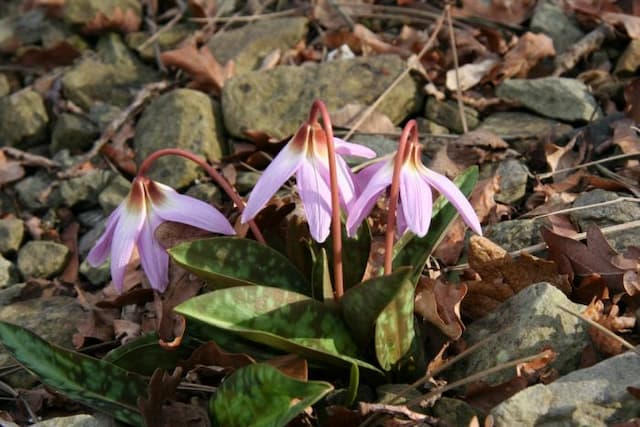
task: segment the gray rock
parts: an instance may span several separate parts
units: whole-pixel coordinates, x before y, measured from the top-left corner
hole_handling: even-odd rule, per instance
[[[53,191],[48,200],[49,204],[53,206],[63,206],[72,207],[79,205],[86,207],[95,206],[98,202],[99,193],[105,189],[116,174],[110,170],[96,169],[79,176],[68,179],[60,182],[60,185]]]
[[[106,218],[104,218],[99,222],[90,230],[86,233],[82,235],[78,241],[78,253],[82,259],[86,258],[87,254],[95,244],[97,240],[101,237],[104,232],[106,225]]]
[[[101,266],[95,267],[92,266],[85,260],[80,264],[79,271],[91,284],[97,286],[106,283],[110,278],[110,260],[105,261]]]
[[[527,167],[519,161],[515,159],[507,159],[499,163],[494,175],[500,175],[500,192],[493,197],[498,202],[506,204],[516,203],[522,199],[526,193],[526,188],[529,172]]]
[[[0,74],[0,97],[3,97],[7,95],[11,92],[11,86],[9,80],[5,74],[1,73]]]
[[[49,118],[42,97],[32,89],[28,88],[14,93],[11,95],[0,98],[0,128],[2,131],[0,134],[0,146],[27,146],[35,144],[43,140],[46,133]]]
[[[197,184],[189,188],[185,194],[203,201],[207,203],[219,204],[221,202],[221,198],[222,192],[218,186],[210,182],[206,182]]]
[[[640,206],[636,203],[629,201],[623,201],[607,205],[587,208],[571,212],[570,215],[572,221],[578,225],[581,231],[585,231],[590,224],[595,224],[600,227],[604,227],[634,221],[640,219]],[[613,233],[608,233],[606,236],[612,246],[617,250],[621,251],[630,246],[637,246],[640,241],[640,228],[636,228],[620,231]],[[576,198],[572,206],[574,208],[584,206],[588,206],[599,203],[615,200],[621,198],[617,193],[599,189],[585,192]]]
[[[117,107],[113,105],[104,102],[98,101],[93,103],[89,111],[89,119],[93,122],[97,124],[101,132],[104,132],[105,130],[113,120],[120,116],[122,112],[122,108]]]
[[[141,3],[135,0],[65,0],[63,11],[63,18],[69,24],[83,27],[95,20],[100,14],[105,18],[111,18],[119,8],[119,12],[129,16],[129,21],[134,20],[141,21]]]
[[[7,219],[0,219],[0,254],[4,255],[14,253],[18,250],[24,237],[24,223],[21,219],[9,218]]]
[[[29,286],[25,283],[18,283],[4,288],[0,288],[0,307],[8,305],[17,300],[21,298],[22,292]]]
[[[434,135],[446,135],[450,134],[449,129],[431,120],[426,119],[418,116],[417,121],[419,131],[422,132]]]
[[[443,396],[435,403],[432,410],[434,416],[443,420],[451,426],[469,426],[472,418],[477,415],[475,410],[467,403],[461,400]]]
[[[20,281],[18,271],[13,263],[6,259],[0,255],[0,288],[4,288],[15,284]]]
[[[158,34],[153,43],[149,43],[145,46],[142,45],[151,37],[151,34],[144,32],[127,33],[125,40],[128,46],[139,53],[140,57],[147,61],[155,60],[155,47],[157,46],[160,52],[177,48],[179,44],[193,34],[197,27],[191,24],[178,24]]]
[[[139,164],[154,151],[164,148],[181,148],[202,156],[209,160],[219,160],[226,150],[221,128],[215,115],[212,100],[204,93],[188,89],[178,89],[163,95],[152,101],[146,109],[136,127],[135,145],[136,159]],[[198,176],[198,167],[194,162],[175,156],[167,156],[157,160],[149,171],[149,177],[175,188],[184,188],[193,182]]]
[[[569,133],[573,131],[572,127],[566,124],[527,113],[517,112],[498,112],[487,117],[478,128],[478,130],[490,131],[503,138],[511,140],[515,139],[550,140],[557,141],[565,138]]]
[[[14,187],[21,203],[27,210],[34,211],[43,209],[47,207],[46,196],[50,190],[52,179],[46,172],[39,170],[38,172],[19,181]]]
[[[0,308],[0,320],[7,321],[29,329],[51,343],[68,348],[73,348],[72,338],[76,330],[77,322],[83,317],[83,309],[75,298],[63,296],[54,296],[46,298],[39,298],[16,302]],[[28,388],[38,380],[26,371],[5,378],[13,387]],[[12,358],[3,349],[0,353],[0,366],[5,366],[14,363]]]
[[[429,97],[426,104],[425,113],[425,117],[439,124],[456,133],[463,134],[464,130],[460,116],[458,106],[456,101],[452,100],[439,101],[432,97]],[[469,130],[473,130],[479,125],[478,112],[470,107],[465,106],[464,111],[467,124]]]
[[[98,413],[94,415],[84,414],[62,417],[57,417],[42,421],[32,425],[32,427],[117,427],[123,425],[107,415]]]
[[[374,151],[378,157],[393,153],[398,149],[398,140],[383,135],[371,134],[356,134],[351,138],[351,142],[366,146]],[[355,159],[355,163],[360,163],[367,160],[360,157],[352,157],[345,157],[352,160]]]
[[[242,74],[257,69],[268,54],[277,49],[284,51],[292,48],[306,37],[308,21],[306,17],[288,17],[275,19],[256,21],[236,29],[218,32],[210,39],[208,46],[215,58],[222,64],[226,64],[230,60],[234,60],[237,74]]]
[[[70,151],[77,152],[83,151],[91,147],[94,141],[99,135],[99,131],[96,125],[89,120],[81,116],[68,113],[62,113],[58,118],[52,132],[52,139],[50,147],[51,152],[55,153],[63,149],[69,149]]]
[[[509,252],[527,247],[541,242],[542,240],[539,230],[544,223],[541,219],[534,220],[530,219],[518,219],[514,220],[504,221],[488,226],[483,230],[488,238]]]
[[[250,192],[255,186],[257,182],[260,178],[261,174],[251,171],[247,172],[243,171],[239,171],[237,175],[235,186],[237,190],[240,194],[244,194]]]
[[[17,262],[18,268],[23,277],[50,278],[62,272],[66,266],[70,254],[69,250],[65,245],[49,241],[30,241],[23,246],[18,253],[18,258]]]
[[[547,385],[538,384],[521,391],[492,409],[491,413],[497,426],[576,426],[603,427],[640,416],[640,406],[637,400],[627,391],[627,387],[640,387],[640,360],[638,355],[630,351],[605,360],[591,367],[572,372]]]
[[[563,9],[559,6],[546,1],[537,3],[530,25],[530,31],[544,33],[552,39],[557,54],[564,52],[569,47],[585,35],[579,28],[574,21],[569,18]]]
[[[316,65],[302,66],[280,66],[272,70],[251,72],[233,78],[226,82],[222,92],[222,105],[225,125],[230,134],[240,138],[246,138],[245,131],[263,132],[277,139],[283,139],[293,134],[305,119],[314,100],[319,99],[325,102],[329,111],[335,111],[351,103],[370,105],[406,67],[406,63],[396,55],[380,55],[346,60],[338,60]],[[390,118],[392,122],[398,124],[411,114],[422,108],[423,96],[416,83],[411,77],[407,76],[386,96],[377,110]]]
[[[496,93],[499,97],[516,102],[531,110],[547,117],[568,121],[587,121],[600,118],[602,113],[594,97],[590,94],[586,85],[576,79],[552,77],[533,79],[512,79],[504,81],[498,88]]]
[[[449,373],[449,379],[459,379],[511,360],[537,354],[546,346],[550,346],[558,353],[557,359],[550,365],[562,374],[569,372],[578,368],[583,347],[589,339],[587,331],[589,325],[562,310],[558,306],[565,307],[580,313],[584,306],[572,302],[557,288],[547,283],[539,283],[527,287],[501,305],[493,312],[469,325],[463,334],[463,338],[468,345],[472,345],[490,335],[508,328],[497,340],[481,347],[451,369]],[[494,384],[508,380],[515,374],[515,370],[502,370],[483,379]]]
[[[111,33],[104,37],[97,56],[86,55],[64,74],[62,81],[64,96],[88,111],[94,102],[99,101],[121,107],[127,106],[133,98],[135,91],[140,89],[143,85],[157,80],[158,76],[156,72],[139,61],[128,49],[117,34]]]
[[[130,182],[120,174],[115,174],[100,193],[98,197],[98,202],[102,208],[104,213],[108,215],[120,204],[129,193],[131,186]]]
[[[98,208],[79,212],[76,218],[82,227],[91,228],[104,221],[105,215],[101,208]]]
[[[631,76],[635,74],[637,69],[640,67],[640,40],[631,40],[629,44],[623,53],[619,58],[614,71],[615,74],[621,76]]]

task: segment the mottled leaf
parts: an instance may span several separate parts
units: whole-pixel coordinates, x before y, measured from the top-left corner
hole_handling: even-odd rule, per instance
[[[158,344],[159,339],[158,335],[154,332],[145,335],[131,341],[109,352],[102,360],[113,364],[123,369],[146,376],[151,376],[157,368],[168,370],[172,370],[177,366],[179,361],[187,359],[200,343],[192,338],[184,335],[181,345],[175,349],[171,350],[166,350]]]
[[[27,329],[0,320],[0,340],[8,352],[25,367],[39,377],[43,383],[73,400],[95,409],[106,413],[123,422],[142,427],[143,421],[136,404],[138,396],[146,395],[147,383],[143,377],[107,362],[50,344]]]
[[[313,262],[311,282],[312,296],[316,299],[323,302],[328,302],[334,298],[329,267],[327,254],[325,248],[320,248]]]
[[[309,284],[297,268],[284,256],[275,250],[251,240],[226,237],[211,238],[191,241],[182,243],[171,248],[168,252],[175,262],[184,268],[207,280],[214,289],[250,284],[257,284],[281,288],[303,293],[309,293]]]
[[[353,237],[347,237],[346,228],[342,227],[342,244],[343,278],[345,290],[357,284],[361,281],[367,266],[371,245],[371,232],[367,221],[364,221],[357,231],[357,234]],[[331,277],[333,277],[333,264],[332,237],[331,234],[323,246],[327,252]]]
[[[458,214],[454,206],[441,196],[434,203],[433,210],[433,214],[429,232],[422,238],[415,236],[410,230],[398,241],[394,247],[394,257],[393,264],[394,268],[402,266],[410,265],[414,267],[414,275],[416,278],[423,269],[430,255],[444,237],[448,229]],[[460,189],[465,196],[469,196],[475,185],[478,179],[479,173],[477,166],[473,166],[458,176],[454,182]]]
[[[414,303],[414,284],[405,277],[391,301],[385,306],[378,316],[375,323],[375,351],[380,366],[386,371],[400,368],[399,363],[414,363],[418,360],[409,360],[416,349],[412,344],[416,336],[415,332],[413,315]]]
[[[340,301],[340,306],[344,319],[360,347],[364,347],[370,343],[373,337],[374,326],[381,311],[391,302],[411,273],[411,269],[407,267],[398,269],[390,275],[376,277],[361,283],[346,291]]]
[[[210,402],[211,417],[214,425],[228,427],[271,427],[284,426],[306,408],[319,400],[332,390],[333,386],[327,382],[313,381],[306,382],[297,380],[280,373],[277,369],[266,364],[254,364],[238,370],[227,379],[212,398]]]
[[[191,299],[179,305],[175,310],[190,319],[202,322],[237,334],[247,339],[261,343],[277,349],[295,353],[310,359],[320,360],[335,365],[348,367],[353,362],[361,366],[379,372],[375,367],[358,359],[358,348],[349,333],[345,323],[337,313],[326,305],[304,295],[276,288],[257,286],[241,286],[217,290]]]

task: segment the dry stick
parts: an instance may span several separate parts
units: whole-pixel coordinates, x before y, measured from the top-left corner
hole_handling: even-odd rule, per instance
[[[534,175],[538,179],[545,179],[561,173],[567,172],[580,169],[591,166],[616,160],[629,158],[633,157],[640,156],[640,152],[635,152],[631,153],[627,153],[613,156],[585,163],[575,166],[556,170],[556,171],[540,174]]]
[[[151,97],[167,88],[170,84],[167,82],[163,81],[148,84],[143,87],[136,95],[132,103],[113,120],[109,124],[101,135],[94,143],[90,151],[80,157],[78,161],[67,170],[58,174],[58,178],[63,179],[72,177],[77,174],[84,163],[90,160],[100,152],[104,145],[106,145],[126,121],[136,113]]]
[[[620,197],[613,200],[591,204],[575,207],[563,209],[531,217],[532,221],[533,220],[546,217],[558,214],[562,214],[596,207],[600,207],[618,203],[625,201],[632,202],[640,202],[640,198],[626,197]]]
[[[350,16],[343,10],[342,9],[340,4],[334,0],[327,0],[328,3],[345,22],[349,28],[350,31],[353,31],[354,27],[354,23]]]
[[[180,20],[184,15],[187,6],[183,2],[179,2],[180,6],[178,11],[174,17],[152,35],[137,48],[140,52],[141,51],[152,43],[163,33],[174,27]]]
[[[384,269],[384,274],[389,275],[392,271],[393,249],[393,243],[395,234],[396,214],[398,204],[400,171],[408,151],[407,146],[409,137],[413,138],[411,143],[417,142],[417,122],[411,119],[404,128],[401,135],[398,149],[394,161],[394,166],[391,185],[387,218],[387,225],[385,235],[385,246]]]
[[[635,220],[623,224],[619,224],[602,228],[600,230],[604,235],[616,232],[640,227],[640,220]],[[541,243],[510,252],[508,254],[513,257],[521,255],[523,253],[535,253],[549,248],[545,242]],[[447,267],[442,271],[447,272],[459,270],[463,270],[469,268],[469,263],[464,263],[455,266]],[[586,232],[582,232],[569,237],[577,240],[582,240],[586,238],[587,234]]]
[[[336,158],[332,127],[330,117],[325,104],[319,100],[313,102],[309,116],[309,123],[314,123],[317,119],[318,111],[322,118],[324,130],[326,134],[327,141],[329,169],[331,192],[331,207],[332,211],[331,220],[332,247],[333,255],[334,277],[334,296],[335,300],[339,300],[344,294],[343,274],[342,247],[342,232],[340,216],[340,211],[339,188],[337,178]]]
[[[163,156],[170,155],[175,155],[183,157],[192,161],[200,166],[208,173],[233,201],[241,213],[244,209],[245,203],[228,181],[212,166],[208,164],[206,160],[186,150],[174,148],[167,148],[158,150],[149,155],[142,163],[138,171],[138,176],[143,176],[154,161]],[[255,221],[251,220],[248,223],[257,241],[266,246],[266,242]]]
[[[372,113],[386,96],[389,94],[410,71],[410,67],[406,67],[396,78],[383,92],[364,112],[357,121],[350,129],[344,139],[348,140]],[[418,54],[417,57],[419,59],[431,48],[444,22],[445,12],[436,21],[436,26],[426,44]]]
[[[502,370],[516,366],[520,364],[529,362],[536,359],[546,356],[546,350],[535,355],[530,356],[510,361],[471,375],[463,379],[454,382],[440,388],[437,388],[421,396],[407,402],[405,405],[410,406],[418,404],[423,401],[445,392],[478,380],[486,376]]]
[[[354,10],[349,13],[353,16],[360,17],[367,17],[385,19],[385,18],[392,19],[401,20],[405,22],[410,22],[431,23],[442,15],[439,13],[413,8],[398,6],[361,3],[347,2],[340,2],[340,6],[348,7]],[[456,19],[453,24],[462,29],[471,29],[475,28]],[[359,9],[364,11],[359,11]]]
[[[462,91],[460,86],[459,71],[459,64],[456,44],[451,15],[450,5],[446,5],[445,10],[450,38],[450,42],[453,55],[454,66],[456,85],[457,104],[464,134],[468,133],[468,127],[465,114],[464,113],[464,106],[462,100]]]
[[[599,49],[605,39],[613,34],[613,30],[608,24],[602,23],[592,31],[586,35],[580,40],[574,44],[566,51],[557,57],[555,61],[556,67],[552,75],[552,76],[557,77],[574,68],[580,59]]]
[[[248,16],[219,17],[201,18],[190,18],[189,21],[199,23],[225,23],[230,21],[237,22],[251,22],[266,19],[271,19],[293,15],[306,10],[308,8],[302,7],[290,9],[284,11],[260,14],[256,14]]]
[[[599,330],[620,343],[625,347],[632,351],[638,355],[640,355],[640,350],[630,343],[624,339],[602,325],[596,322],[582,314],[571,310],[559,304],[556,304],[557,307],[566,312],[584,321],[593,327]]]

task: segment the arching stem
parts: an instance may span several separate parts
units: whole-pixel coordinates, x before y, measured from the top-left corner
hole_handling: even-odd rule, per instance
[[[155,160],[161,157],[169,155],[174,155],[183,157],[194,162],[204,169],[232,200],[236,205],[241,213],[244,208],[245,203],[228,181],[212,166],[206,162],[203,158],[191,152],[182,149],[174,148],[167,148],[158,150],[150,154],[142,163],[138,171],[138,177],[145,175],[145,174]],[[251,219],[248,223],[257,241],[266,245],[266,243],[262,234],[255,222]]]
[[[342,235],[340,213],[339,190],[337,178],[337,171],[335,149],[331,121],[325,104],[319,100],[315,100],[312,106],[309,115],[309,123],[313,123],[317,120],[318,112],[321,116],[327,140],[329,170],[331,193],[331,204],[332,214],[331,218],[332,250],[333,254],[334,292],[334,299],[339,300],[344,293],[343,274],[342,247]]]
[[[397,208],[398,204],[400,171],[406,156],[409,137],[417,142],[418,136],[417,122],[411,119],[405,126],[402,132],[397,152],[395,158],[391,187],[390,191],[385,240],[384,274],[387,275],[392,274],[393,248],[396,226]]]

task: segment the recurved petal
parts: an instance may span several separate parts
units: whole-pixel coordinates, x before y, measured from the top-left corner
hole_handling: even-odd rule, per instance
[[[126,268],[130,260],[133,250],[146,218],[146,209],[144,199],[134,208],[128,204],[123,206],[123,209],[114,231],[111,248],[111,273],[113,282],[118,292],[122,292]]]
[[[400,173],[400,190],[401,206],[406,223],[409,229],[415,233],[418,237],[423,237],[428,231],[431,220],[432,208],[432,195],[430,187],[421,177],[417,169],[410,166],[402,166]]]
[[[168,284],[168,255],[165,250],[159,243],[154,235],[156,228],[162,223],[162,219],[152,210],[151,210],[147,219],[144,223],[138,238],[137,243],[143,269],[148,278],[152,288],[160,292],[164,292]]]
[[[321,243],[325,241],[329,234],[331,222],[331,193],[328,185],[320,174],[315,164],[305,159],[302,163],[297,173],[297,184],[300,195],[309,226],[311,235],[314,240]]]
[[[334,137],[334,141],[335,149],[336,153],[343,155],[347,155],[367,158],[370,159],[376,157],[376,153],[369,148],[359,144],[350,143],[339,138]]]
[[[87,257],[87,261],[94,267],[97,267],[103,263],[107,258],[112,244],[114,232],[125,204],[121,204],[111,213],[107,220],[105,230],[104,232],[90,251]]]
[[[408,227],[407,222],[404,216],[404,211],[402,208],[402,204],[400,200],[399,202],[397,212],[396,224],[397,230],[397,235],[399,236],[403,235],[406,231]]]
[[[250,195],[241,217],[241,221],[245,223],[254,218],[272,196],[300,166],[304,158],[304,151],[297,149],[290,143],[285,146],[264,171]]]
[[[216,209],[212,206],[206,203],[194,198],[180,194],[170,187],[154,181],[150,181],[147,185],[147,189],[152,210],[161,218],[165,220],[178,222],[195,226],[212,232],[229,235],[235,234],[235,231],[227,219]]]
[[[362,192],[353,203],[349,210],[347,221],[347,231],[350,236],[354,235],[358,227],[364,219],[370,212],[379,196],[391,183],[393,172],[393,165],[391,161],[387,161],[381,166],[374,165],[378,170],[372,175],[368,183],[364,188]]]
[[[475,211],[465,196],[453,182],[446,177],[428,169],[424,165],[421,169],[421,174],[425,181],[439,191],[456,209],[460,214],[465,223],[477,234],[482,235],[481,225]]]

